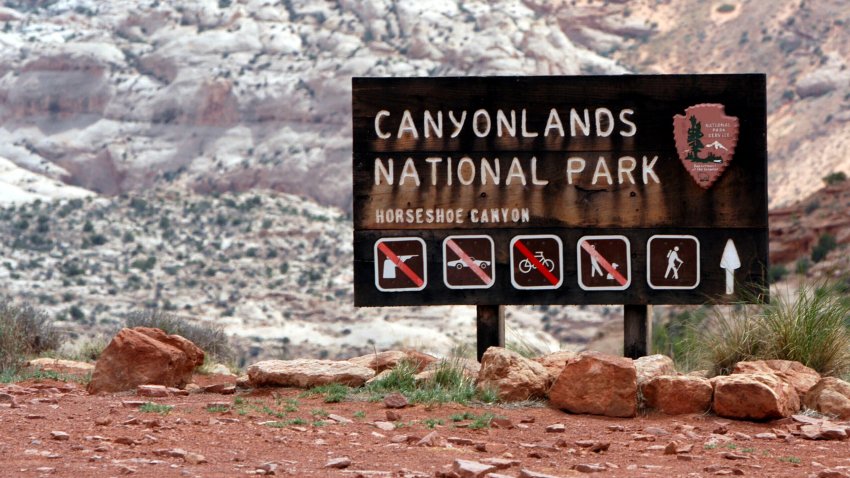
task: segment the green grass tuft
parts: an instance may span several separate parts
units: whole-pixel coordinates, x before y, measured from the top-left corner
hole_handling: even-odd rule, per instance
[[[423,421],[423,424],[427,427],[425,428],[433,429],[438,425],[442,425],[444,424],[444,420],[440,419],[428,418]]]
[[[332,384],[323,385],[314,387],[300,394],[299,397],[312,397],[323,394],[325,403],[339,403],[346,399],[351,390],[350,387],[337,383],[330,383]]]
[[[294,418],[296,419],[291,419],[264,423],[265,426],[276,428],[283,428],[295,425],[303,425],[307,424],[307,421],[301,418]]]
[[[139,411],[145,413],[156,413],[166,415],[172,411],[174,407],[170,405],[160,404],[155,403],[151,402],[147,402],[140,406]]]

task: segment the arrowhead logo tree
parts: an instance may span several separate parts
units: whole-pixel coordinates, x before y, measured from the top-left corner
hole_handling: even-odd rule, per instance
[[[705,189],[710,188],[726,169],[732,160],[739,133],[739,122],[737,117],[726,116],[724,104],[701,104],[687,108],[684,115],[674,115],[674,138],[679,157],[686,169],[699,186]],[[709,141],[708,146],[703,142],[704,138]]]

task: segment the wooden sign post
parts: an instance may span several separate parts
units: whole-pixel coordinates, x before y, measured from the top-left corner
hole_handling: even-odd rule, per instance
[[[625,304],[626,354],[633,357],[649,353],[649,304],[694,304],[742,301],[742,287],[766,286],[767,232],[766,76],[748,75],[414,78],[353,78],[354,281],[356,306],[467,304],[478,306],[479,347],[504,344],[503,304]]]

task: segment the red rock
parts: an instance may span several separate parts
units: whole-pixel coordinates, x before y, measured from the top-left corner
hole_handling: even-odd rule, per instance
[[[192,452],[184,454],[186,455],[183,458],[185,462],[194,465],[202,464],[207,463],[207,459],[203,455],[196,453],[190,453]]]
[[[330,468],[341,469],[348,468],[352,463],[351,459],[347,457],[340,457],[329,460],[325,465],[325,468]]]
[[[489,388],[495,390],[502,401],[519,401],[534,398],[544,398],[550,386],[550,380],[548,371],[543,365],[521,356],[515,352],[499,347],[489,347],[482,357],[480,369],[477,380],[477,386],[480,390]]]
[[[836,416],[842,419],[850,419],[850,383],[844,381],[834,377],[825,377],[818,382],[805,396],[804,401],[805,406],[824,414]]]
[[[511,429],[515,428],[514,424],[510,419],[501,417],[495,417],[491,419],[490,424],[492,428],[505,429]]]
[[[813,387],[820,381],[821,377],[819,373],[812,369],[796,361],[780,360],[761,360],[757,361],[743,361],[736,364],[732,372],[733,374],[744,373],[766,373],[773,374],[793,386],[798,395],[802,397]]]
[[[139,385],[137,388],[137,395],[141,396],[150,397],[160,398],[164,397],[168,397],[170,394],[167,388],[163,385],[153,385],[147,384],[145,385]]]
[[[799,398],[793,387],[773,374],[734,374],[727,376],[721,376],[711,379],[715,386],[713,405],[715,413],[719,416],[729,418],[760,420],[788,417],[797,412],[800,408]]]
[[[482,478],[486,474],[497,469],[495,466],[468,460],[456,459],[453,464],[452,471],[457,474],[460,478]]]
[[[405,407],[409,405],[409,402],[405,396],[399,393],[391,393],[386,395],[383,400],[385,407],[392,409],[400,409]]]
[[[638,384],[642,384],[658,376],[675,376],[677,374],[673,360],[667,356],[659,354],[645,356],[634,360],[634,364],[636,369]]]
[[[527,469],[521,469],[518,478],[560,478],[560,477],[553,475],[537,472]]]
[[[509,446],[503,443],[493,442],[486,442],[483,447],[485,452],[495,454],[500,454],[506,452]]]
[[[710,409],[713,392],[713,388],[710,381],[703,378],[688,376],[657,376],[643,383],[641,389],[646,406],[660,411],[665,414],[672,415],[698,413],[703,413]]]
[[[607,355],[596,352],[584,352],[569,361],[549,392],[550,404],[573,413],[584,413],[617,417],[635,417],[637,410],[637,375],[633,361],[627,358]]]
[[[603,464],[577,464],[572,467],[573,470],[583,473],[592,473],[603,472],[607,470],[607,467]]]
[[[372,369],[354,364],[348,361],[339,361],[308,359],[297,359],[295,360],[268,360],[255,363],[248,367],[248,376],[252,386],[292,386],[302,388],[307,388],[334,383],[355,387],[361,386],[376,373]]]
[[[549,374],[549,385],[551,386],[560,374],[568,361],[576,356],[578,352],[564,351],[559,351],[540,357],[533,358],[532,360],[544,366],[547,370]]]
[[[236,390],[236,386],[234,384],[224,383],[219,383],[204,387],[203,391],[207,393],[214,393],[226,395],[234,394]]]
[[[422,372],[429,365],[438,360],[433,356],[416,351],[411,350],[407,351],[391,350],[362,356],[349,359],[348,361],[358,365],[370,368],[377,373],[393,369],[400,363],[404,361],[414,364],[416,373]]]
[[[176,335],[167,335],[162,330],[142,327],[122,329],[113,339],[100,355],[87,390],[92,394],[103,392],[116,392],[133,389],[139,385],[154,384],[176,387],[181,387],[190,382],[194,369],[204,363],[204,352],[187,339]]]
[[[416,444],[416,446],[420,446],[433,447],[443,446],[447,441],[439,435],[436,431],[432,431],[419,440]]]

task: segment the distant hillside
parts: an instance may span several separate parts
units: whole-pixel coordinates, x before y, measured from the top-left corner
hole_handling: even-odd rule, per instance
[[[850,8],[845,0],[781,0],[761,1],[643,0],[608,7],[646,20],[656,27],[638,43],[598,48],[637,72],[646,73],[717,73],[764,72],[768,78],[769,193],[771,206],[787,204],[809,195],[822,186],[821,178],[833,171],[850,171],[850,68]]]
[[[303,195],[328,205],[350,208],[350,85],[352,76],[395,76],[622,73],[628,70],[603,56],[576,45],[542,4],[509,0],[497,2],[434,1],[392,2],[383,0],[324,2],[301,0],[176,0],[151,2],[70,0],[33,2],[9,0],[0,12],[0,154],[27,168],[106,195],[137,190],[183,175],[195,192],[242,191],[257,187]]]
[[[192,322],[225,327],[244,359],[275,356],[346,357],[394,347],[413,347],[443,356],[457,346],[474,346],[475,307],[372,308],[354,309],[352,295],[352,233],[350,217],[339,209],[320,206],[289,194],[229,194],[204,196],[172,189],[127,196],[34,202],[0,208],[0,282],[3,295],[32,302],[56,318],[56,325],[78,338],[115,332],[126,313],[154,307],[184,317]],[[563,346],[576,348],[591,338],[602,319],[616,311],[612,308],[511,307],[507,315],[508,340],[548,350]]]

